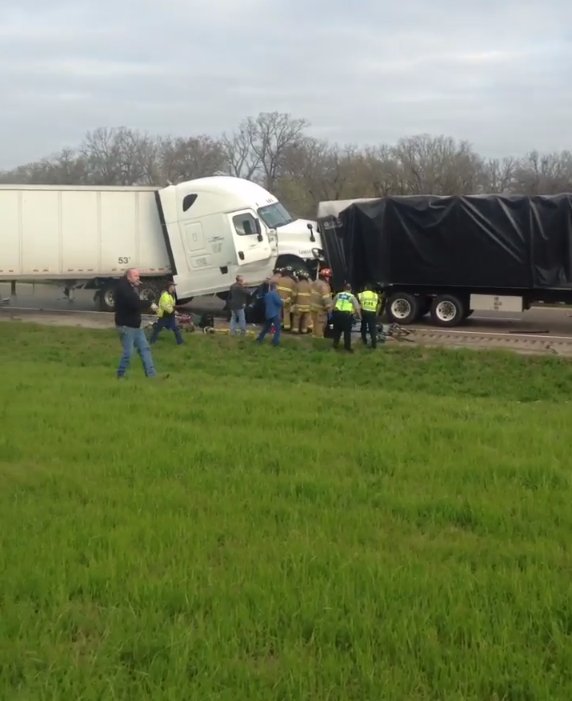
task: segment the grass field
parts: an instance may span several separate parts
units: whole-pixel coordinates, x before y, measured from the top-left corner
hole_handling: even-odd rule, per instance
[[[572,497],[571,480],[572,365],[563,360],[394,346],[347,356],[309,340],[275,349],[236,339],[190,335],[181,349],[166,335],[154,349],[156,364],[170,378],[146,381],[136,357],[128,380],[119,382],[113,377],[120,347],[113,333],[0,324],[2,404],[0,410],[0,698],[13,701],[42,699],[265,700],[395,700],[408,699],[547,701],[572,699]]]

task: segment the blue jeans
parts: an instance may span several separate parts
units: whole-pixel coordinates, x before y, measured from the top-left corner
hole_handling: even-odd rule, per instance
[[[117,377],[123,377],[128,369],[134,349],[136,349],[141,359],[146,377],[156,377],[156,372],[149,344],[146,337],[143,329],[124,326],[119,326],[118,330],[123,349],[123,353],[117,371]]]
[[[184,341],[180,332],[175,316],[160,317],[154,326],[150,341],[151,344],[155,343],[160,333],[163,329],[167,329],[173,331],[178,345],[182,344]]]
[[[240,329],[241,336],[246,334],[246,325],[245,308],[236,310],[231,310],[230,329],[231,334],[236,335],[237,325]]]
[[[262,330],[257,339],[257,343],[262,343],[266,335],[274,325],[275,330],[272,342],[272,345],[276,346],[280,344],[281,330],[281,315],[276,316],[266,320],[262,329]]]

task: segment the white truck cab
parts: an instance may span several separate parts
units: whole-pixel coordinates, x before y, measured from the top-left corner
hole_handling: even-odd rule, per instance
[[[257,184],[241,178],[226,176],[212,176],[189,181],[178,186],[188,188],[198,195],[202,193],[209,196],[209,202],[220,211],[229,209],[236,211],[242,209],[249,212],[261,222],[263,231],[277,233],[278,253],[277,267],[289,265],[311,271],[323,257],[322,244],[316,222],[303,219],[294,219],[283,204],[272,194]]]
[[[325,259],[321,239],[318,229],[317,222],[304,219],[294,219],[283,204],[271,196],[274,202],[259,209],[258,214],[267,227],[276,229],[278,237],[278,267],[290,265],[295,269],[303,269],[313,272],[317,264]]]
[[[194,296],[216,293],[229,288],[237,274],[241,274],[248,285],[256,285],[271,273],[271,269],[275,264],[277,253],[277,239],[275,231],[262,226],[257,211],[267,192],[258,192],[257,186],[237,191],[226,186],[224,177],[212,177],[185,182],[156,191],[157,203],[164,231],[169,232],[165,239],[168,254],[175,281],[180,289],[194,288]]]

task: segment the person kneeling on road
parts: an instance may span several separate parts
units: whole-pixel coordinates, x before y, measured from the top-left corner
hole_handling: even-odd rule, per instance
[[[164,329],[172,330],[176,339],[177,345],[183,344],[183,339],[177,323],[175,307],[176,305],[174,296],[176,287],[174,282],[169,282],[166,288],[162,293],[159,300],[157,312],[158,320],[154,326],[150,341],[151,344],[155,343],[160,333]]]
[[[351,284],[345,284],[344,290],[335,296],[333,306],[333,323],[334,327],[333,336],[333,347],[337,349],[343,332],[344,338],[344,349],[348,352],[353,352],[351,345],[351,336],[354,312],[361,321],[361,310],[357,298],[351,293]]]
[[[271,345],[278,346],[280,342],[281,332],[281,312],[284,304],[283,300],[276,290],[276,285],[271,283],[270,289],[266,294],[264,298],[265,312],[265,323],[257,339],[257,343],[262,343],[267,333],[274,327],[274,335]]]

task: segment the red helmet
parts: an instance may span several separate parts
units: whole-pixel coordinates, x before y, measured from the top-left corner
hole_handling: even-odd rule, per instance
[[[324,268],[320,270],[319,275],[320,277],[331,278],[332,276],[332,270],[329,268]]]

